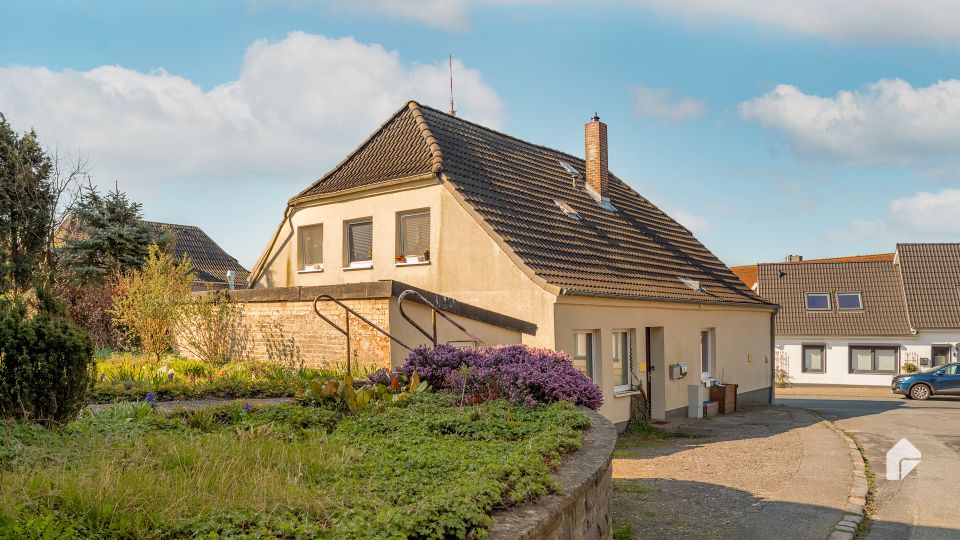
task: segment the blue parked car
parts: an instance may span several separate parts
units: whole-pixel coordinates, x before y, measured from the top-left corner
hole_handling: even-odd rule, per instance
[[[935,395],[951,395],[960,396],[960,363],[951,363],[923,372],[895,376],[892,381],[892,389],[895,394],[902,394],[912,399],[923,400]]]

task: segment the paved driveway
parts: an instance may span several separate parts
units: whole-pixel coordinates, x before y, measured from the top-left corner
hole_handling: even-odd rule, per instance
[[[859,439],[876,476],[876,499],[874,521],[867,539],[960,539],[960,398],[935,398],[922,402],[898,398],[853,398],[814,396],[791,396],[777,400],[781,404],[816,410]],[[885,478],[886,452],[902,438],[906,438],[922,452],[922,460],[919,466],[902,481],[889,481]]]

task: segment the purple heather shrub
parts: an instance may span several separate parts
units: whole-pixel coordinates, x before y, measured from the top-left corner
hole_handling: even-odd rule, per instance
[[[569,356],[564,353],[545,349],[535,349],[520,345],[499,346],[487,349],[457,349],[444,344],[434,349],[419,347],[410,354],[402,370],[409,375],[416,371],[434,387],[469,394],[473,402],[499,397],[506,399],[515,404],[532,405],[563,400],[596,409],[602,405],[603,399],[601,390],[585,375],[574,367]],[[461,371],[461,366],[467,366],[469,370]]]

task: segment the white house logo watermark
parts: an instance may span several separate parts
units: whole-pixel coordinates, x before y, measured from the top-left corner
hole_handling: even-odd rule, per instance
[[[905,478],[921,461],[921,452],[912,444],[907,439],[902,438],[886,453],[886,479],[892,481],[899,481]]]

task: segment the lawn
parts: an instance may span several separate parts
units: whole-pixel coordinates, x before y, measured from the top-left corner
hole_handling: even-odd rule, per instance
[[[427,392],[395,405],[379,405],[354,413],[297,405],[252,409],[239,403],[193,411],[158,412],[146,404],[123,404],[79,419],[57,430],[21,424],[0,424],[0,537],[67,538],[423,538],[482,537],[492,510],[544,495],[555,487],[549,475],[563,453],[576,449],[590,420],[567,401],[525,408],[497,400],[461,408],[455,395]]]

